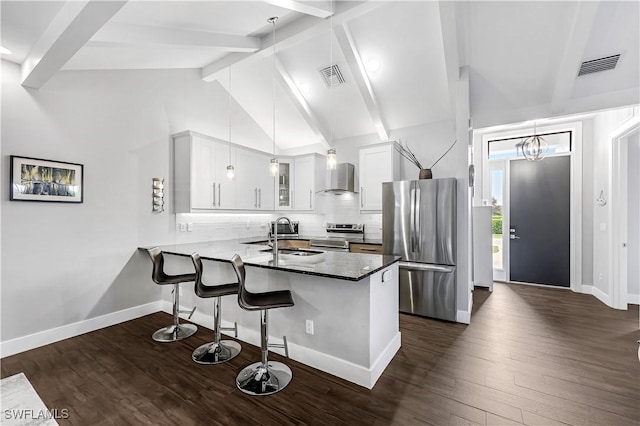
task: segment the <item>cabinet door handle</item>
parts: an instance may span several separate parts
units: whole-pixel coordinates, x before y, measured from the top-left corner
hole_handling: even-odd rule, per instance
[[[256,188],[258,187],[254,188],[254,207],[257,208],[258,206],[258,198],[257,191],[259,190]]]
[[[309,197],[310,195],[309,202],[310,200],[309,204],[310,208],[313,208],[312,203],[312,191],[310,188],[309,193]]]
[[[363,207],[364,197],[363,187],[361,185],[360,190],[361,205],[361,209]]]
[[[217,204],[219,208],[221,205],[221,185],[222,184],[218,183],[218,202]]]
[[[259,188],[258,191],[258,207],[261,207],[261,188]]]
[[[214,181],[212,186],[213,190],[213,203],[212,203],[215,208],[216,202],[216,189],[215,185],[216,185]]]

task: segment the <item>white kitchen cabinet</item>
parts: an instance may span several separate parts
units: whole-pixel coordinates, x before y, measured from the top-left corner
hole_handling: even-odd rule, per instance
[[[400,170],[400,157],[394,146],[394,141],[361,147],[359,151],[359,175],[360,211],[381,211],[382,207],[382,183],[399,180]]]
[[[269,174],[269,163],[271,158],[268,154],[237,146],[236,151],[236,208],[244,210],[274,210],[274,184],[275,178]]]
[[[294,163],[293,184],[293,209],[301,211],[313,211],[316,205],[315,198],[318,191],[324,189],[326,173],[326,163],[324,157],[317,154],[313,154],[295,157]]]
[[[176,213],[183,213],[224,209],[231,209],[235,207],[235,182],[226,177],[226,167],[234,158],[235,149],[227,142],[193,132],[187,131],[174,135],[174,209]]]

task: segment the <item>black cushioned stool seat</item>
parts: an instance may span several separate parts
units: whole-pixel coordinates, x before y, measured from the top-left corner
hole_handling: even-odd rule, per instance
[[[240,353],[241,347],[237,342],[229,340],[221,340],[221,330],[233,330],[237,338],[237,322],[233,327],[225,328],[221,327],[221,296],[238,294],[239,285],[237,282],[233,283],[216,285],[205,285],[202,280],[203,268],[202,261],[198,253],[193,253],[191,256],[196,272],[195,277],[195,292],[198,297],[205,298],[215,298],[214,309],[214,341],[202,345],[195,350],[192,355],[192,359],[196,362],[202,364],[216,364],[225,362],[233,358]]]
[[[188,318],[191,318],[196,308],[195,307],[190,311],[179,311],[179,283],[195,281],[196,275],[195,273],[173,275],[169,275],[164,272],[164,258],[162,252],[158,247],[147,249],[147,252],[151,258],[153,266],[152,273],[152,278],[155,283],[159,285],[173,285],[173,324],[158,330],[154,333],[152,337],[155,341],[162,342],[172,342],[184,339],[192,335],[197,331],[197,327],[192,324],[179,324],[179,313],[189,313]]]
[[[242,392],[252,395],[269,395],[280,391],[286,387],[291,380],[292,373],[289,367],[282,363],[274,361],[268,361],[268,347],[283,347],[288,358],[288,350],[286,336],[283,337],[283,344],[268,344],[268,313],[269,309],[295,306],[290,290],[284,290],[260,293],[250,293],[245,286],[245,268],[241,258],[236,253],[231,261],[239,281],[238,302],[241,308],[251,311],[259,310],[261,314],[261,360],[246,367],[240,372],[236,379],[236,385]]]

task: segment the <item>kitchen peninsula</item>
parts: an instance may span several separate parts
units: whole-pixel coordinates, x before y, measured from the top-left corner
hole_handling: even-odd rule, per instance
[[[259,292],[282,289],[291,289],[295,303],[294,307],[273,312],[270,317],[270,341],[280,341],[284,335],[288,340],[290,358],[371,389],[401,345],[398,321],[398,257],[381,255],[311,250],[282,250],[276,263],[268,246],[240,240],[230,240],[160,246],[163,253],[176,256],[167,256],[167,267],[175,261],[177,267],[189,268],[189,255],[196,251],[205,260],[203,283],[213,285],[235,281],[229,261],[234,254],[240,255],[246,266],[247,287],[252,291]],[[234,295],[223,298],[222,313],[223,326],[238,322],[238,339],[259,346],[259,323],[257,314],[240,309]],[[182,303],[199,306],[193,320],[209,328],[212,323],[211,317],[201,312],[211,312],[210,303],[197,297],[185,288]]]

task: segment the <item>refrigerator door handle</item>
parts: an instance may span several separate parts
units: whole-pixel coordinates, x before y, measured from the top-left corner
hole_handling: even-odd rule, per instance
[[[416,191],[414,187],[410,191],[410,219],[409,219],[411,252],[416,252],[415,231],[415,227],[416,205]]]
[[[422,251],[421,242],[420,210],[421,196],[421,191],[419,187],[416,188],[415,203],[415,215],[414,219],[415,221],[413,226],[415,237],[416,247],[415,251],[420,252]]]
[[[414,262],[400,261],[399,266],[400,269],[409,270],[430,271],[437,272],[452,273],[455,269],[452,267],[437,265],[418,263]]]

